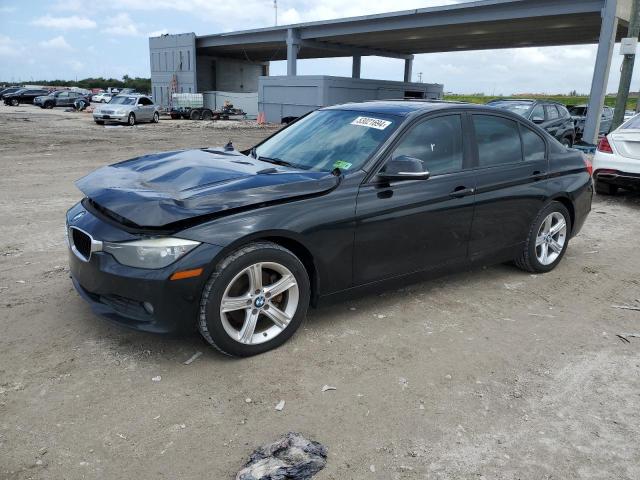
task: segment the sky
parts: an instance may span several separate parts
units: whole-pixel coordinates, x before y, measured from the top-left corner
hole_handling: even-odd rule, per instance
[[[91,0],[0,0],[0,82],[82,78],[93,76],[120,78],[124,75],[150,77],[148,37],[168,33],[194,32],[199,35],[254,28],[273,26],[276,18],[272,0],[111,0],[107,2]],[[567,93],[573,90],[585,93],[589,92],[596,50],[596,45],[516,49],[417,55],[414,61],[414,81],[420,71],[424,82],[442,83],[448,92],[505,95],[517,93]],[[458,3],[465,0],[327,0],[278,0],[278,21],[279,25]],[[365,56],[362,61],[362,78],[402,80],[403,60]],[[303,60],[298,62],[298,74],[322,74],[351,76],[351,58]],[[616,48],[608,91],[617,91],[621,58]],[[286,62],[272,62],[271,75],[286,74]],[[633,90],[640,90],[640,77],[634,76]],[[640,72],[640,61],[635,71]]]

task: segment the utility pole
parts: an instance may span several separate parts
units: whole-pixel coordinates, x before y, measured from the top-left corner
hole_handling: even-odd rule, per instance
[[[278,9],[277,0],[273,0],[274,9],[275,13],[275,26],[279,25],[278,24]]]
[[[627,37],[633,40],[629,46],[633,49],[628,52],[622,51],[624,56],[621,73],[620,83],[617,96],[614,117],[612,123],[611,130],[618,128],[623,122],[630,89],[636,54],[638,36],[640,35],[639,0],[632,0],[631,16],[628,31]],[[624,40],[621,49],[625,47]]]
[[[418,75],[418,82],[421,83],[422,83],[422,80],[423,72],[419,72]]]

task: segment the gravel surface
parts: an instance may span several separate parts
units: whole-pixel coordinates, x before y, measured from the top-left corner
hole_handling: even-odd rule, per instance
[[[233,479],[252,450],[289,431],[300,432],[328,447],[327,465],[315,479],[639,479],[640,470],[640,338],[620,339],[617,334],[640,333],[640,311],[616,309],[612,305],[640,305],[640,195],[630,193],[598,199],[582,233],[572,241],[562,265],[548,275],[528,275],[506,264],[451,276],[315,310],[294,338],[278,350],[250,359],[234,360],[220,356],[197,336],[165,337],[122,330],[93,315],[70,285],[63,233],[64,211],[82,197],[72,182],[99,166],[153,151],[221,145],[231,139],[237,147],[248,147],[275,129],[250,125],[221,128],[200,122],[163,120],[158,124],[109,129],[95,125],[88,114],[0,106],[0,414],[0,479],[112,479],[116,478]],[[273,408],[284,399],[282,412]]]

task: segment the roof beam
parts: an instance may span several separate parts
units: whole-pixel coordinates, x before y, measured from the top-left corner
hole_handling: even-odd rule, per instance
[[[380,49],[359,47],[341,44],[304,39],[299,41],[302,48],[306,47],[316,49],[344,52],[346,57],[355,55],[364,56],[376,56],[385,57],[408,60],[413,59],[413,55],[396,52]]]

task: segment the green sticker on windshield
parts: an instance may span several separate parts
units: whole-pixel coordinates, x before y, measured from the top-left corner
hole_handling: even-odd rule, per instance
[[[353,164],[348,162],[342,161],[336,161],[333,165],[334,168],[336,168],[344,170],[348,170],[352,165]]]

